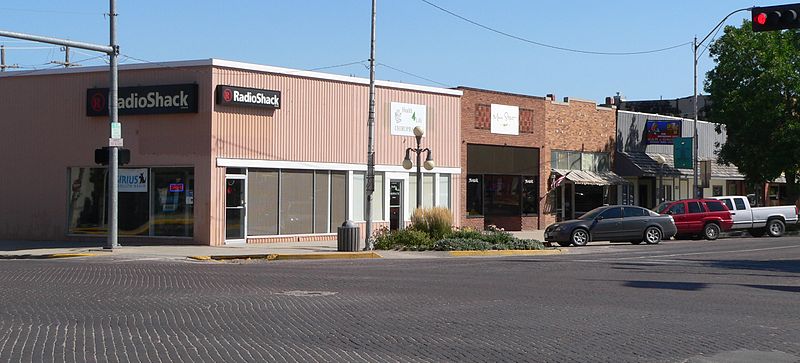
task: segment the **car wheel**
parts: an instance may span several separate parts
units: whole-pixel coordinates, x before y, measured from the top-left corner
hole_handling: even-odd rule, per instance
[[[715,223],[709,223],[707,224],[706,224],[703,230],[703,234],[705,239],[710,240],[715,240],[719,237],[720,233],[720,227]]]
[[[768,221],[767,226],[767,233],[772,237],[778,237],[782,236],[785,230],[785,224],[779,219],[773,219]]]
[[[645,230],[644,239],[647,244],[657,244],[661,241],[662,237],[662,233],[660,229],[656,227],[649,227]]]
[[[571,237],[571,242],[576,246],[584,246],[588,243],[589,239],[589,235],[588,231],[584,229],[578,228],[573,231]]]
[[[631,244],[638,245],[642,243],[642,241],[630,241]]]
[[[559,245],[563,247],[567,247],[571,245],[571,242],[557,242],[558,244]]]
[[[756,229],[752,229],[748,230],[749,234],[753,237],[761,237],[766,233],[766,229],[764,228],[754,228]]]

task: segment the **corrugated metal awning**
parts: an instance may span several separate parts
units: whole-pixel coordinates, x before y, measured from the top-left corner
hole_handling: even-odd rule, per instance
[[[630,182],[618,175],[612,172],[596,172],[579,170],[552,169],[552,172],[565,177],[565,179],[569,180],[576,184],[583,185],[595,185],[599,186],[608,185],[614,185],[629,184]]]

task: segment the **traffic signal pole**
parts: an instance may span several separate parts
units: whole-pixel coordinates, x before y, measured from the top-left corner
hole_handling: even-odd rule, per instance
[[[693,97],[694,124],[693,137],[694,148],[693,157],[693,171],[694,193],[694,198],[700,198],[703,196],[703,192],[702,188],[699,184],[698,176],[699,172],[699,153],[698,130],[698,94],[697,90],[698,70],[698,60],[699,62],[698,50],[701,45],[732,15],[738,12],[750,10],[753,8],[752,7],[735,10],[727,15],[698,43],[696,35],[694,38],[693,45],[693,71],[694,69],[693,86],[694,90]]]
[[[109,168],[110,172],[109,185],[109,231],[106,249],[112,249],[118,246],[118,148],[122,146],[121,130],[118,119],[118,61],[119,47],[116,43],[116,0],[110,0],[109,6],[110,28],[110,45],[100,45],[42,36],[6,31],[0,30],[0,37],[6,37],[76,48],[104,53],[109,56],[110,66],[110,74],[109,107],[111,134],[109,140]]]

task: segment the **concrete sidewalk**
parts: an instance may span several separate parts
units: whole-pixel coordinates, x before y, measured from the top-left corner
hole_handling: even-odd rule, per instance
[[[310,242],[291,242],[259,244],[216,246],[186,245],[152,245],[120,246],[112,251],[103,248],[104,242],[92,242],[26,241],[0,241],[0,259],[50,258],[104,256],[139,258],[183,259],[194,257],[198,260],[204,260],[213,257],[217,259],[231,259],[237,256],[267,259],[362,258],[377,257],[399,259],[439,258],[460,256],[446,251],[374,251],[378,256],[366,256],[366,253],[337,252],[337,240]],[[543,240],[543,231],[510,232],[518,238]],[[479,256],[510,254],[509,252],[497,251]],[[529,254],[547,254],[549,253],[533,251]],[[522,254],[526,252],[521,251],[513,254]],[[363,248],[363,240],[359,247]]]

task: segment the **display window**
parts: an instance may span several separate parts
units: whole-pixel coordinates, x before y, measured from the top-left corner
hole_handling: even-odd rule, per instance
[[[120,168],[118,178],[118,215],[119,235],[124,236],[193,237],[194,222],[194,178],[193,167],[164,167],[162,168]],[[68,234],[108,234],[108,170],[104,168],[71,167],[68,171],[69,175]]]

